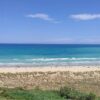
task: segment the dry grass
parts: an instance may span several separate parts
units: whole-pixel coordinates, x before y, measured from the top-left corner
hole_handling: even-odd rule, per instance
[[[20,87],[28,89],[37,88],[49,90],[55,90],[60,89],[60,87],[66,86],[73,87],[81,91],[90,92],[92,92],[98,95],[99,97],[100,95],[100,71],[81,72],[72,72],[67,71],[63,72],[40,72],[24,73],[15,73],[17,74],[11,73],[0,73],[0,87],[4,87],[11,88]]]

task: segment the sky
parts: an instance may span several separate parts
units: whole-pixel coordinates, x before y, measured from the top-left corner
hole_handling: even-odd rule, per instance
[[[0,43],[32,43],[51,44],[100,44],[100,0],[0,0]]]

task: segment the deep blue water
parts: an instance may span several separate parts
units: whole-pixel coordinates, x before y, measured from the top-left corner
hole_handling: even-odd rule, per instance
[[[72,65],[87,64],[100,64],[100,45],[93,45],[73,44],[0,44],[0,63],[1,65],[10,64],[25,64],[42,65],[69,65],[74,64]]]

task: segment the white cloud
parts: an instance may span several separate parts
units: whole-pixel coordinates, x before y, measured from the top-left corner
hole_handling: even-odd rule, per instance
[[[54,23],[59,23],[59,21],[56,21],[48,15],[44,13],[38,13],[34,14],[30,14],[26,16],[30,18],[35,18],[40,19]]]
[[[100,19],[100,14],[74,14],[70,16],[72,18],[78,20],[89,20]]]

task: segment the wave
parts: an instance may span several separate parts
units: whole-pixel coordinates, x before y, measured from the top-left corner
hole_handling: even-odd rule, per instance
[[[71,57],[73,58],[38,58],[30,59],[26,59],[26,61],[63,61],[67,60],[66,61],[68,60],[71,61],[69,60],[73,61],[77,60],[75,61],[80,60],[100,60],[100,58],[77,58]]]
[[[4,65],[2,66],[7,65],[40,65],[38,66],[47,65],[71,65],[72,64],[73,65],[84,64],[82,65],[87,64],[99,64],[100,66],[100,58],[88,58],[90,57],[78,58],[72,57],[70,58],[22,58],[24,59],[20,58],[13,58],[9,60],[10,59],[0,59],[0,65]]]
[[[74,65],[75,66],[82,65],[80,66],[85,65],[89,65],[87,66],[92,65],[100,65],[100,61],[91,61],[93,62],[89,61],[84,61],[86,62],[82,61],[81,62],[75,61],[77,62],[50,62],[42,63],[44,62],[36,63],[37,62],[31,63],[25,63],[27,62],[19,63],[20,62],[15,63],[11,62],[13,63],[9,62],[11,63],[0,63],[0,66],[5,66],[3,67],[10,66],[17,66],[15,67],[24,66],[41,66],[39,67],[44,66],[67,66]]]
[[[5,59],[7,58],[3,59],[0,59],[1,63],[3,60],[4,62],[9,61],[16,61],[14,62],[21,61],[77,61],[84,60],[82,61],[89,60],[100,60],[100,58],[78,58],[73,57],[69,58],[15,58]]]

